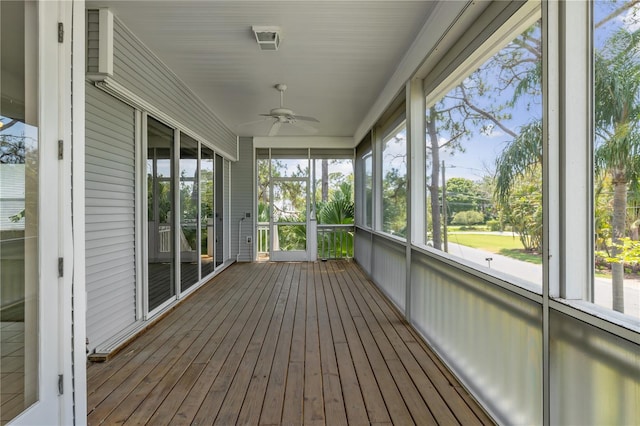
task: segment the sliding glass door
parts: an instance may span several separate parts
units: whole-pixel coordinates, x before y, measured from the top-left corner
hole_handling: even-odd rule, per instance
[[[146,160],[148,237],[147,252],[147,305],[146,314],[152,314],[177,296],[190,289],[214,272],[217,267],[223,265],[225,258],[224,248],[226,219],[225,215],[224,184],[229,182],[225,178],[225,160],[210,148],[183,132],[179,132],[147,115],[147,156]]]
[[[214,151],[205,146],[201,146],[200,151],[200,232],[201,262],[201,276],[205,277],[213,272],[215,267],[215,244],[214,197],[215,193],[214,180]]]
[[[224,223],[224,193],[223,186],[226,179],[224,179],[223,166],[224,162],[222,156],[215,154],[215,218],[216,216],[215,225],[215,262],[217,267],[223,264],[224,260]]]
[[[199,281],[198,254],[198,195],[199,191],[198,184],[198,142],[181,132],[180,139],[179,180],[180,184],[179,194],[180,204],[180,234],[179,238],[180,256],[180,292],[185,291]]]
[[[150,117],[149,116],[147,128],[147,173],[148,245],[148,312],[152,311],[175,296],[174,228],[172,216],[175,212],[173,187],[174,130],[169,127]]]

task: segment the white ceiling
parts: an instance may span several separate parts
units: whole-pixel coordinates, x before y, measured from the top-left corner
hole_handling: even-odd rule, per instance
[[[259,115],[279,106],[279,93],[272,87],[277,83],[286,83],[285,105],[300,115],[316,117],[321,123],[313,123],[319,129],[315,136],[352,136],[420,31],[437,2],[431,1],[366,0],[346,1],[219,1],[104,1],[87,1],[87,8],[107,6],[236,133],[242,136],[266,136],[271,126],[271,119],[255,123]],[[251,31],[253,25],[281,26],[283,34],[280,50],[273,52],[260,50]],[[310,134],[295,127],[282,125],[279,136],[306,136]]]

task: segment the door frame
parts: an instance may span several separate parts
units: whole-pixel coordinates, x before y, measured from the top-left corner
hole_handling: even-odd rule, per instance
[[[16,425],[52,424],[72,424],[78,419],[86,419],[86,355],[85,351],[86,321],[84,234],[84,156],[85,60],[84,43],[71,41],[84,41],[85,15],[84,1],[37,1],[38,39],[38,140],[39,157],[38,186],[38,245],[39,263],[37,285],[38,290],[37,349],[38,366],[37,401],[10,422]],[[58,42],[59,23],[64,31],[62,42]],[[59,158],[59,145],[62,149],[62,158]]]
[[[269,239],[270,247],[270,260],[275,261],[305,261],[310,260],[310,255],[312,242],[310,236],[310,218],[311,214],[310,195],[310,176],[304,177],[271,177],[269,182],[269,210],[270,214],[269,219],[269,232],[272,237]],[[286,223],[286,225],[304,225],[306,235],[305,250],[291,250],[287,251],[279,250],[275,250],[274,245],[276,233],[276,227],[280,224],[285,224],[284,222],[278,222],[274,221],[273,206],[274,199],[273,194],[273,188],[276,182],[305,182],[305,194],[306,222],[302,222]]]

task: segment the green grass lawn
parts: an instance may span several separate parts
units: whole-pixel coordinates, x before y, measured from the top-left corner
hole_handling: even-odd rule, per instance
[[[477,234],[459,233],[454,234],[449,234],[448,238],[450,242],[499,254],[509,257],[528,262],[538,264],[542,264],[542,257],[538,254],[533,254],[525,251],[518,237],[509,235]]]

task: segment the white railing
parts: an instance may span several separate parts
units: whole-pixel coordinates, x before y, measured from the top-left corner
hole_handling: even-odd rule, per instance
[[[322,260],[335,259],[352,258],[354,247],[354,225],[350,224],[317,224],[317,241],[318,245],[317,258]],[[264,257],[269,255],[269,224],[266,222],[259,222],[257,229],[257,252],[259,257]]]
[[[268,256],[270,248],[269,247],[269,222],[259,222],[257,230],[257,252],[259,257],[263,257]]]
[[[330,259],[334,259],[353,258],[354,238],[355,228],[353,224],[317,224],[318,251],[318,258],[323,260]]]
[[[160,225],[158,228],[159,243],[158,248],[159,253],[170,253],[172,245],[171,236],[171,227],[168,225]]]

